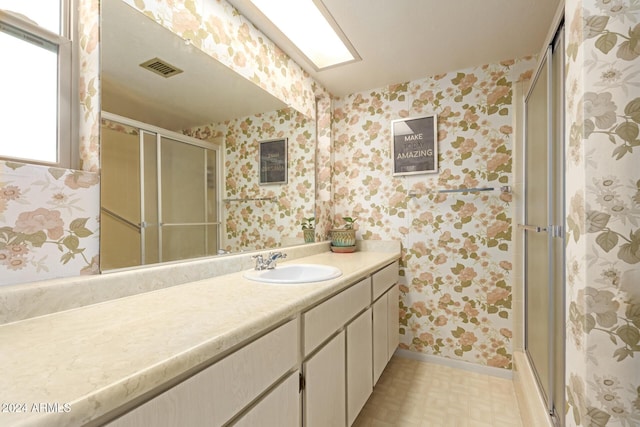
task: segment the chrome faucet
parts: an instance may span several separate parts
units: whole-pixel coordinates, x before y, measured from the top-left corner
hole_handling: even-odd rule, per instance
[[[255,259],[256,263],[255,266],[255,270],[261,270],[272,269],[276,268],[278,259],[282,259],[286,258],[287,254],[280,252],[270,252],[266,258],[261,254],[256,255],[252,256],[252,259]]]

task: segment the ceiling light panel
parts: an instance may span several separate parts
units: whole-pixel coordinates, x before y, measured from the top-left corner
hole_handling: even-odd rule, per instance
[[[318,70],[361,59],[348,41],[322,3],[318,0],[250,0],[260,11],[270,21],[311,61]]]

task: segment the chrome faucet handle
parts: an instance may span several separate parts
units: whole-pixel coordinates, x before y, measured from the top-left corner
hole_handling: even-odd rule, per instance
[[[269,259],[273,259],[286,258],[287,256],[287,254],[279,251],[275,252],[269,252],[268,257]]]
[[[255,260],[255,270],[263,270],[267,268],[267,264],[266,264],[262,254],[257,254],[259,255],[253,255],[251,258]]]
[[[287,257],[287,254],[286,254],[282,252],[270,252],[268,255],[266,263],[266,268],[268,269],[272,269],[276,268],[278,259],[283,259]]]

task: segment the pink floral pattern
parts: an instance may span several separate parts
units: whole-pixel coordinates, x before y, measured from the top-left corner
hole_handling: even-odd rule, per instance
[[[98,266],[98,218],[99,194],[98,175],[94,173],[42,167],[12,162],[0,162],[0,285],[82,274],[96,274]]]
[[[34,211],[24,212],[20,213],[15,223],[14,231],[18,233],[30,234],[34,234],[40,231],[46,231],[47,236],[51,239],[59,239],[63,233],[63,222],[59,211],[53,211],[43,208],[39,208]]]

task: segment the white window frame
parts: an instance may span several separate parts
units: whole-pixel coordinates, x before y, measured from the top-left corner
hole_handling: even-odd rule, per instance
[[[47,162],[30,159],[12,157],[0,152],[0,160],[18,161],[23,163],[36,164],[66,168],[77,168],[79,161],[77,114],[78,108],[78,64],[73,62],[77,49],[73,42],[77,32],[76,15],[72,12],[75,8],[76,0],[59,0],[61,5],[61,34],[57,34],[16,15],[0,9],[0,23],[14,28],[23,33],[45,41],[58,46],[58,89],[57,98],[58,102],[57,133],[57,162]],[[24,139],[29,139],[27,134]]]

